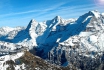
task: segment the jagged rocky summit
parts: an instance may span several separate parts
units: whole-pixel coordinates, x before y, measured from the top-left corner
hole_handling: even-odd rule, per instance
[[[51,20],[48,20],[40,23],[33,19],[30,22],[27,27],[15,27],[17,28],[4,27],[0,28],[0,47],[1,52],[7,53],[5,54],[0,54],[3,55],[8,55],[11,51],[13,52],[17,51],[18,52],[23,51],[24,48],[28,49],[31,53],[42,58],[52,64],[55,64],[61,66],[67,66],[71,64],[78,68],[79,69],[84,69],[89,66],[90,69],[90,63],[93,66],[97,63],[93,61],[97,61],[99,63],[96,65],[100,65],[103,60],[104,44],[103,45],[104,39],[104,14],[99,13],[96,9],[95,11],[90,11],[81,16],[77,19],[64,19],[59,16],[57,16]],[[85,63],[85,66],[83,66],[83,63]],[[96,67],[97,66],[93,67],[96,68]]]

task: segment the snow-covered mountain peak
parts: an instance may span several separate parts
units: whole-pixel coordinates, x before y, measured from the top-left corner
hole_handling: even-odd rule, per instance
[[[52,22],[53,20],[53,23],[63,23],[63,19],[59,16],[55,16],[57,17],[53,18]]]
[[[36,22],[37,22],[34,18],[33,20],[32,18],[31,23]]]
[[[13,31],[11,30],[15,29],[7,26],[3,27],[0,28],[1,29],[8,31]]]
[[[53,19],[60,20],[62,18],[59,16],[57,16]]]
[[[91,20],[94,21],[98,21],[102,19],[101,16],[101,14],[96,10],[92,11],[88,11],[90,12],[86,13],[78,18],[77,21],[77,23],[88,23],[88,21],[91,22]]]
[[[18,30],[22,28],[21,27],[17,27],[13,28],[7,26],[5,27],[1,27],[0,30],[0,35],[3,36],[1,35],[6,35],[10,32],[14,30]]]
[[[96,18],[100,18],[100,14],[99,11],[95,10],[94,11],[90,11]]]
[[[33,19],[29,22],[29,23],[26,29],[26,30],[30,30],[35,28],[37,26],[38,22]]]
[[[104,13],[101,14],[104,16]]]
[[[28,24],[33,25],[34,25],[38,22],[34,19],[31,19],[30,23]]]
[[[69,62],[70,63],[74,57],[75,56],[79,55],[87,57],[95,57],[96,54],[93,53],[98,53],[104,51],[104,31],[104,17],[103,19],[104,13],[100,14],[99,12],[95,10],[96,11],[90,11],[81,16],[77,19],[64,19],[59,16],[57,16],[50,20],[48,20],[44,22],[37,22],[36,20],[32,19],[26,28],[20,27],[12,28],[8,27],[4,27],[0,28],[0,49],[4,51],[11,51],[20,49],[29,48],[29,50],[34,50],[34,48],[36,48],[35,53],[39,56],[50,61],[50,62],[53,61],[52,63],[55,63],[59,65],[63,65],[64,63]],[[70,59],[71,57],[72,59]]]

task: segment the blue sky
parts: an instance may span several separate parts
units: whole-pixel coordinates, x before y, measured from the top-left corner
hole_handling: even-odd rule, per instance
[[[66,19],[71,18],[77,18],[87,12],[91,10],[97,10],[102,13],[103,11],[104,13],[104,0],[0,0],[0,27],[5,26],[15,27],[18,26],[27,26],[29,22],[31,19],[35,19],[36,21],[40,22],[44,21],[48,19],[51,19],[58,15],[61,16],[61,17]]]

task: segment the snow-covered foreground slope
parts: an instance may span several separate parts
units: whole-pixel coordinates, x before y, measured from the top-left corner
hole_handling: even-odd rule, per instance
[[[17,54],[11,55],[1,56],[0,59],[0,70],[8,70],[6,69],[10,66],[7,64],[6,65],[6,61],[13,60],[11,61],[15,61],[15,59],[17,59],[21,57],[24,53],[25,52],[18,52]],[[16,68],[18,67],[15,67],[15,69],[16,70],[19,70],[17,69]]]
[[[37,56],[34,55],[27,51],[23,51],[25,52],[20,52],[9,55],[4,56],[0,57],[0,70],[64,70],[75,69],[76,70],[76,68],[75,67],[71,65],[71,68],[70,66],[64,67],[52,64],[51,64]]]
[[[81,59],[92,59],[96,60],[97,58],[97,56],[99,56],[103,55],[104,49],[104,43],[103,45],[104,39],[104,16],[103,12],[102,14],[95,10],[96,11],[90,11],[81,16],[77,19],[64,19],[59,16],[57,16],[51,20],[49,20],[42,22],[38,22],[33,19],[30,22],[26,28],[24,27],[18,27],[14,28],[4,27],[0,28],[0,52],[3,54],[2,52],[4,52],[6,56],[8,52],[12,52],[16,51],[16,52],[24,50],[25,48],[30,50],[30,52],[37,55],[38,56],[48,61],[53,64],[61,65],[65,66],[72,63],[76,60],[77,63]],[[77,62],[76,58],[77,59],[79,60]],[[35,50],[35,53],[34,52]]]

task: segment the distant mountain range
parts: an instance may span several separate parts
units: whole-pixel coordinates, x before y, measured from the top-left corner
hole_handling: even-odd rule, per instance
[[[21,52],[23,53],[25,49],[26,52],[26,50],[34,54],[34,57],[42,58],[42,62],[43,60],[47,61],[47,63],[58,65],[60,68],[58,69],[60,70],[61,67],[60,66],[71,66],[71,65],[75,67],[75,70],[79,69],[84,70],[97,70],[101,68],[103,68],[104,52],[104,13],[100,13],[96,10],[94,11],[90,11],[81,16],[77,19],[64,19],[59,16],[57,16],[51,20],[49,20],[42,22],[37,22],[36,20],[32,19],[29,23],[27,27],[18,27],[14,28],[6,27],[1,27],[0,30],[0,53],[1,57],[7,57],[7,56],[15,54],[15,55]],[[16,60],[13,60],[15,64],[17,58],[13,58]],[[22,56],[17,57],[20,58],[24,56]],[[19,68],[13,67],[15,68],[15,70]],[[3,60],[6,62],[8,60]],[[2,67],[2,63],[0,66]],[[47,70],[49,69],[45,69],[43,70]],[[65,69],[63,68],[62,68],[63,70]],[[12,60],[12,58],[10,59]],[[18,65],[16,66],[18,67]],[[3,70],[3,68],[1,69]],[[34,70],[36,70],[35,68]],[[70,14],[69,15],[70,17]],[[25,66],[24,67],[25,69]]]

